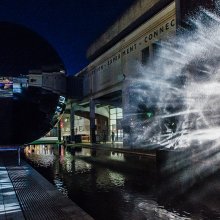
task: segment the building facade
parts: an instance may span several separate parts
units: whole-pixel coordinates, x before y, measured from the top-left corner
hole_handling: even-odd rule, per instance
[[[91,63],[75,76],[83,79],[83,97],[79,100],[73,100],[72,108],[74,113],[71,117],[78,117],[87,119],[87,122],[79,128],[77,120],[74,118],[75,124],[72,124],[71,133],[72,136],[78,132],[85,131],[80,134],[89,136],[88,140],[93,143],[99,141],[111,140],[112,132],[114,132],[115,141],[123,141],[124,132],[123,121],[123,115],[128,104],[129,106],[129,98],[128,89],[132,78],[138,77],[136,69],[137,65],[148,65],[155,57],[161,41],[166,41],[176,35],[179,26],[184,26],[184,22],[188,14],[200,5],[209,7],[213,7],[213,1],[191,1],[177,0],[173,1],[169,0],[138,0],[95,42],[90,47],[87,52],[87,56]],[[90,128],[88,133],[88,119]]]

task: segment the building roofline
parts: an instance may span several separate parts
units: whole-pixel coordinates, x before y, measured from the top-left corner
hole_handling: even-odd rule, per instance
[[[107,31],[100,36],[89,48],[87,51],[87,58],[91,61],[95,60],[96,58],[105,52],[118,42],[123,39],[123,38],[134,30],[139,26],[148,20],[157,13],[172,2],[176,1],[174,0],[137,0],[130,8],[126,10],[124,14],[111,26],[107,29]]]

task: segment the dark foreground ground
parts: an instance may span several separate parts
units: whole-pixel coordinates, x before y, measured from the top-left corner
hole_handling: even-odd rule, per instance
[[[0,199],[0,219],[11,219],[20,220],[24,219],[28,220],[31,219],[35,220],[44,219],[58,220],[63,219],[71,219],[88,220],[93,219],[69,199],[62,194],[57,189],[35,170],[29,165],[24,161],[22,159],[20,167],[17,163],[17,152],[0,152],[0,188],[1,192]]]

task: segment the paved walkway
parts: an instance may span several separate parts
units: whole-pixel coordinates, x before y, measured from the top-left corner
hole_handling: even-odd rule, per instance
[[[11,181],[8,175],[8,173],[4,165],[2,160],[0,160],[0,218],[1,220],[8,219],[25,219],[22,212],[21,208],[16,195]]]
[[[16,159],[12,160],[8,158],[2,160],[2,155],[1,153],[0,162],[0,185],[1,189],[0,206],[1,207],[0,214],[0,220],[10,219],[13,220],[24,220],[22,219],[31,220],[65,220],[73,219],[76,220],[92,220],[92,218],[69,199],[60,192],[50,183],[36,171],[24,161],[21,161],[21,166],[16,166]]]

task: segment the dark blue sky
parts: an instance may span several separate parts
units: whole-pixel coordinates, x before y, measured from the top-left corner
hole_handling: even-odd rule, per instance
[[[90,44],[116,20],[135,0],[0,0],[0,21],[4,21],[11,22],[23,25],[36,32],[48,41],[58,53],[64,62],[68,74],[74,74],[87,65],[86,54],[86,50]]]

